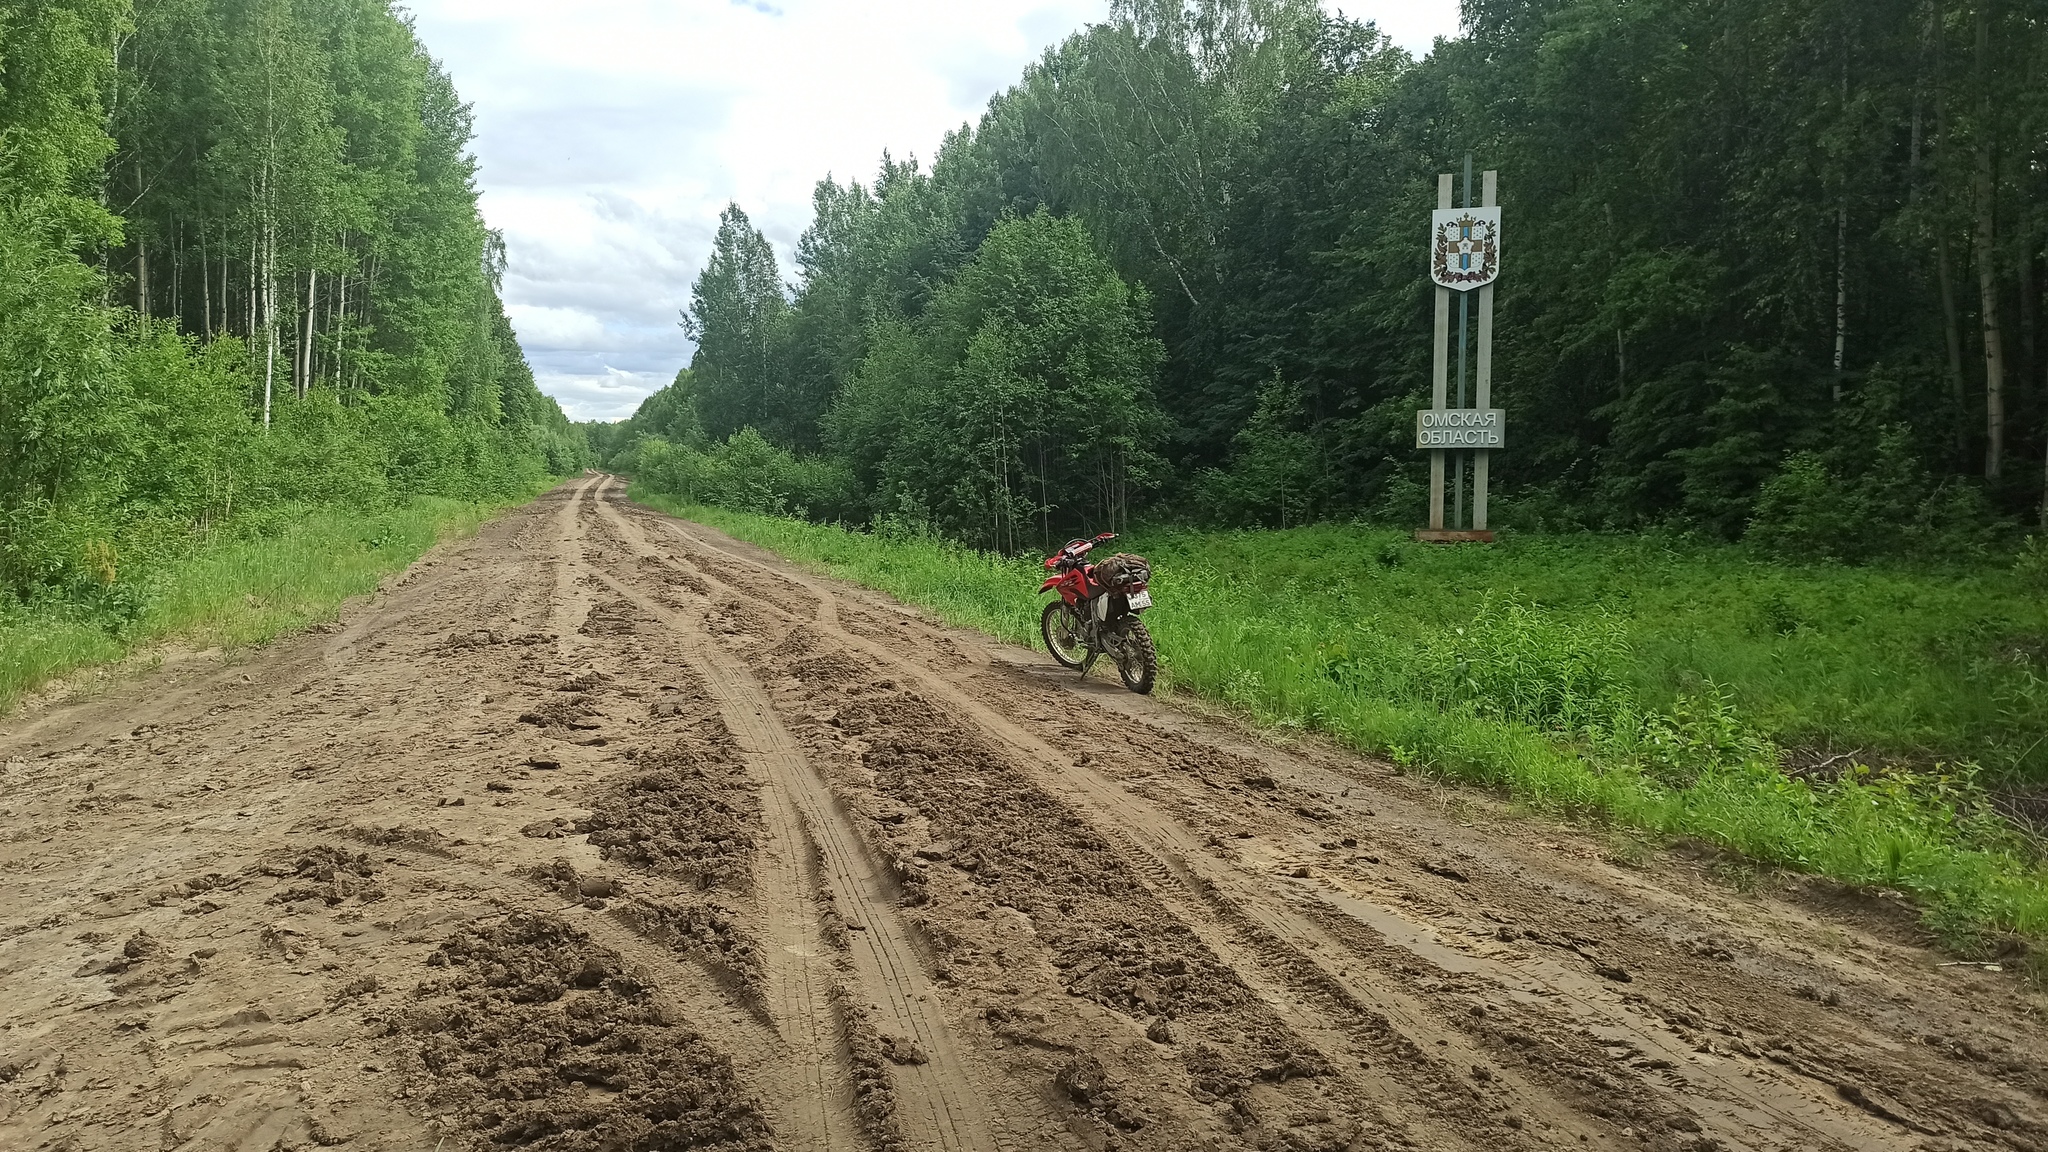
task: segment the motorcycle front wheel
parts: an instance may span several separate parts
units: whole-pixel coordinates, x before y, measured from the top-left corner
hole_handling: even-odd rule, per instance
[[[1129,690],[1139,694],[1149,694],[1155,685],[1157,670],[1156,648],[1143,622],[1133,616],[1123,626],[1121,639],[1116,652],[1117,667],[1122,681]]]
[[[1080,668],[1088,654],[1083,634],[1083,622],[1078,611],[1063,600],[1055,600],[1045,606],[1041,618],[1041,633],[1048,651],[1059,664],[1070,669]]]

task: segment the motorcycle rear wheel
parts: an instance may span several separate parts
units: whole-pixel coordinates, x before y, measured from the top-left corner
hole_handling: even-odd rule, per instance
[[[1062,600],[1055,600],[1045,606],[1041,616],[1041,634],[1048,650],[1058,664],[1070,669],[1079,669],[1089,654],[1083,636],[1083,623],[1077,610]]]
[[[1141,621],[1133,617],[1125,623],[1116,655],[1119,674],[1126,687],[1137,694],[1149,694],[1154,687],[1157,671],[1156,649],[1147,629]]]

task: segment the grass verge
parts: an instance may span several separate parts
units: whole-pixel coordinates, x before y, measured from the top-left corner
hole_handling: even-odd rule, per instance
[[[138,578],[123,610],[73,600],[0,607],[0,713],[12,707],[22,695],[68,672],[121,659],[140,648],[174,638],[202,647],[232,648],[260,643],[335,617],[344,600],[372,591],[383,576],[406,566],[439,541],[470,532],[506,504],[476,504],[437,498],[421,498],[381,512],[316,507],[287,522],[278,518],[264,534],[216,538]]]
[[[1968,953],[2048,940],[2048,873],[2036,844],[1991,810],[1976,762],[1934,757],[1935,740],[2008,754],[2005,772],[2027,769],[2044,723],[2034,658],[2007,654],[2048,631],[2039,599],[1996,570],[1966,575],[1794,568],[1757,563],[1731,550],[1595,538],[1531,542],[1518,549],[1429,549],[1391,532],[1334,527],[1273,533],[1142,533],[1128,540],[1153,561],[1159,606],[1147,615],[1170,685],[1234,704],[1266,724],[1314,730],[1419,771],[1494,788],[1536,810],[1719,847],[1763,863],[1912,895],[1946,946]],[[636,490],[634,497],[1010,642],[1035,645],[1037,566],[926,539],[895,539],[790,519],[686,505]],[[1822,774],[1788,773],[1812,747],[1858,747]]]

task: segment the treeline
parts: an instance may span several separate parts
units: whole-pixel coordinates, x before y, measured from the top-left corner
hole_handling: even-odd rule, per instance
[[[0,0],[0,594],[17,600],[97,594],[221,530],[266,531],[308,504],[378,506],[423,494],[477,500],[518,493],[584,463],[585,440],[535,385],[497,297],[503,247],[478,214],[469,112],[402,16],[379,0]]]
[[[1118,522],[1133,506],[1200,521],[1247,524],[1362,516],[1405,524],[1421,517],[1426,463],[1411,446],[1414,410],[1427,404],[1432,302],[1422,252],[1438,172],[1498,168],[1507,224],[1496,343],[1496,402],[1509,411],[1512,442],[1494,463],[1496,519],[1531,527],[1680,525],[1807,555],[1969,549],[2041,514],[2048,439],[2048,358],[2042,319],[2048,126],[2044,12],[2017,0],[1630,0],[1465,0],[1465,34],[1416,61],[1373,29],[1303,0],[1121,0],[1108,21],[1067,38],[941,148],[930,167],[887,161],[872,183],[821,181],[790,285],[739,208],[728,210],[685,321],[699,343],[690,371],[599,445],[635,466],[652,450],[672,484],[707,484],[854,521],[901,515],[996,548]],[[745,427],[782,456],[742,477],[723,442]]]

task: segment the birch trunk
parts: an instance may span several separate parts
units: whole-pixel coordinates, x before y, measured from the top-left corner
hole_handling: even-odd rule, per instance
[[[1978,171],[1976,177],[1976,248],[1986,376],[1985,414],[1987,439],[1984,462],[1984,476],[1995,481],[2001,474],[2005,430],[2004,359],[1995,270],[1995,197],[1990,150],[1987,144],[1978,148]]]
[[[343,343],[348,321],[348,279],[345,270],[340,276],[334,335],[335,343],[333,359],[335,388],[339,391],[342,380]]]
[[[2020,353],[2015,372],[2016,390],[2023,396],[2031,392],[2040,379],[2038,283],[2035,264],[2035,249],[2030,240],[2023,248],[2018,268],[2019,281],[2018,320],[2020,336]]]
[[[263,320],[265,339],[263,425],[267,432],[272,420],[275,363],[278,341],[275,305],[275,220],[269,198],[271,191],[271,174],[266,166],[264,176],[265,192],[262,257]]]
[[[297,397],[302,400],[309,394],[313,365],[313,341],[315,314],[315,300],[317,285],[317,271],[309,268],[306,291],[300,325],[300,342],[297,377]]]

